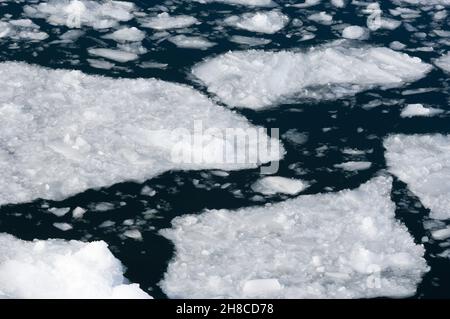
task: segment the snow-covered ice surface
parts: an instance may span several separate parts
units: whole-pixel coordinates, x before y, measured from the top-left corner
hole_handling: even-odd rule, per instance
[[[257,192],[266,195],[271,195],[279,193],[282,193],[291,195],[295,195],[307,188],[307,184],[300,180],[291,179],[279,176],[269,176],[262,178],[252,185],[252,189]]]
[[[239,164],[227,163],[218,151],[227,143],[234,145],[231,138],[217,136],[201,131],[194,131],[194,121],[203,121],[204,130],[213,126],[219,130],[232,127],[245,129],[251,127],[245,119],[214,104],[191,88],[152,79],[142,80],[112,79],[85,75],[77,71],[56,71],[18,63],[2,63],[0,67],[0,78],[3,84],[0,96],[0,115],[4,120],[0,130],[0,163],[2,174],[0,196],[0,204],[30,201],[37,198],[60,199],[91,188],[106,186],[126,180],[144,180],[171,169],[227,168],[234,169],[256,166],[258,163]],[[179,147],[179,152],[188,152],[199,158],[197,162],[190,164],[172,158],[174,147]],[[189,134],[197,134],[200,139],[200,145],[184,141],[181,132],[171,134],[174,129],[183,129]],[[267,143],[267,134],[260,139],[249,140],[248,152],[265,153],[257,151],[258,143]],[[263,163],[276,158],[281,154],[265,152],[270,157],[258,159]]]
[[[450,219],[450,213],[450,136],[437,135],[394,135],[390,136],[385,140],[384,145],[386,149],[386,159],[389,170],[400,179],[405,182],[414,194],[418,196],[423,205],[431,210],[430,217],[438,219]]]
[[[383,296],[402,297],[414,294],[417,284],[427,269],[422,246],[416,245],[405,227],[394,218],[395,205],[390,201],[391,178],[377,177],[355,190],[345,190],[335,194],[321,194],[305,196],[264,207],[245,208],[234,211],[217,210],[176,218],[171,229],[163,230],[162,234],[174,242],[176,253],[161,284],[168,297],[183,298],[244,298],[249,297],[272,298],[357,298]],[[255,280],[271,280],[255,284]]]
[[[193,67],[193,74],[207,86],[209,92],[216,94],[222,101],[231,106],[259,109],[299,97],[319,99],[331,99],[377,86],[386,87],[395,87],[422,78],[432,67],[416,58],[386,48],[376,47],[365,47],[359,48],[347,47],[343,42],[338,42],[324,47],[315,47],[305,52],[270,52],[254,50],[242,52],[231,52],[205,61]]]
[[[274,10],[274,11],[263,12],[249,13],[244,14],[241,16],[231,16],[225,19],[225,23],[238,28],[250,31],[256,31],[254,32],[273,34],[280,30],[288,23],[289,19],[287,16],[278,11]]]
[[[138,284],[128,284],[123,276],[124,269],[120,261],[116,259],[108,249],[107,244],[101,241],[86,243],[75,241],[66,241],[58,239],[27,241],[20,240],[10,235],[0,233],[0,298],[64,299],[69,298],[78,298],[89,299],[93,298],[136,299],[152,298],[140,288]]]
[[[426,116],[431,116],[442,113],[444,111],[435,108],[431,108],[425,107],[421,104],[408,104],[402,111],[400,115],[402,117]]]

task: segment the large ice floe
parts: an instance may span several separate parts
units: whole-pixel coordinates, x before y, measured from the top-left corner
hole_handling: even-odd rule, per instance
[[[299,98],[332,99],[367,89],[377,86],[387,88],[400,86],[408,82],[416,80],[422,77],[430,70],[431,66],[414,57],[385,48],[379,47],[349,47],[339,41],[327,46],[315,47],[303,52],[292,52],[286,51],[274,52],[255,50],[230,52],[205,61],[195,66],[192,71],[195,76],[207,86],[208,91],[215,94],[224,102],[230,106],[258,109]]]
[[[240,16],[231,16],[225,19],[225,23],[236,28],[242,29],[255,32],[271,34],[275,33],[284,28],[289,21],[289,17],[276,10],[271,11],[251,13],[246,13]]]
[[[79,28],[83,26],[88,26],[97,29],[102,29],[116,27],[121,21],[129,21],[134,17],[133,12],[136,8],[133,2],[100,0],[101,1],[81,0],[52,0],[44,2],[24,6],[24,11],[27,16],[34,18],[42,18],[47,20],[47,22],[53,25],[64,25],[71,28]]]
[[[392,177],[379,176],[354,190],[346,190],[336,193],[309,195],[262,207],[244,208],[235,211],[223,210],[211,210],[198,215],[186,215],[172,220],[173,227],[160,232],[175,243],[176,253],[161,284],[162,289],[169,297],[194,298],[245,298],[249,297],[276,298],[356,298],[381,296],[402,297],[414,294],[417,285],[428,268],[423,258],[424,250],[421,245],[416,245],[404,225],[395,219],[395,205],[390,199]]]
[[[251,125],[245,118],[217,105],[190,87],[154,79],[116,79],[86,75],[78,71],[62,70],[52,70],[20,63],[0,63],[0,78],[2,85],[0,96],[0,170],[2,174],[0,181],[0,204],[23,202],[39,198],[58,200],[91,188],[106,186],[129,180],[142,181],[168,170],[181,169],[204,169],[208,168],[237,169],[253,167],[280,158],[283,154],[278,152],[280,144],[278,140],[269,138],[264,130]],[[244,135],[244,141],[236,142],[235,138]]]
[[[401,180],[405,182],[409,188],[420,200],[425,207],[431,210],[429,217],[439,219],[450,219],[450,136],[436,134],[434,135],[392,135],[387,138],[384,143],[386,150],[385,154],[389,170]]]
[[[55,239],[45,240],[24,241],[7,234],[0,234],[0,298],[112,298],[116,299],[129,298],[136,299],[151,297],[141,290],[137,284],[127,284],[123,274],[124,270],[122,264],[112,254],[108,249],[106,243],[102,241],[87,243],[76,241],[67,241]]]

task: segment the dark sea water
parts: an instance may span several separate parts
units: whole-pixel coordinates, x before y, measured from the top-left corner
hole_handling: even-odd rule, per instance
[[[170,171],[141,184],[126,182],[97,190],[92,189],[58,202],[38,199],[30,203],[0,206],[0,230],[26,240],[56,238],[88,241],[105,240],[114,254],[126,267],[126,277],[156,298],[166,298],[158,285],[174,252],[173,244],[158,234],[158,230],[170,227],[173,217],[193,213],[200,213],[206,209],[232,209],[280,201],[290,197],[286,195],[265,196],[256,201],[251,186],[260,176],[259,168],[232,172],[226,177],[213,175],[208,171]],[[450,133],[450,121],[447,115],[431,117],[400,118],[401,106],[410,103],[422,103],[449,111],[450,79],[442,70],[435,68],[425,78],[396,89],[374,89],[331,101],[303,101],[259,111],[236,109],[253,124],[268,128],[279,127],[281,136],[289,131],[303,134],[308,137],[304,144],[295,144],[282,137],[287,152],[280,164],[279,175],[305,180],[312,185],[301,194],[312,194],[356,188],[387,168],[384,157],[383,139],[390,133]],[[190,35],[203,35],[218,45],[206,50],[182,49],[167,41],[157,41],[147,38],[142,42],[149,52],[140,56],[139,60],[121,64],[122,68],[104,70],[90,67],[86,50],[101,41],[114,47],[114,41],[100,38],[104,33],[83,26],[85,34],[72,44],[53,43],[69,28],[63,26],[51,26],[43,19],[32,19],[50,38],[34,42],[0,39],[0,61],[22,61],[51,68],[76,69],[89,74],[129,78],[156,78],[190,85],[210,96],[207,90],[189,76],[191,67],[206,58],[232,50],[242,50],[248,47],[228,41],[232,35],[254,36],[254,33],[227,27],[218,30],[216,22],[231,14],[237,14],[257,10],[250,7],[212,3],[204,4],[191,1],[135,1],[136,5],[145,10],[169,5],[171,14],[184,14],[199,17],[204,23],[190,27],[186,32]],[[367,16],[361,14],[359,6],[349,5],[342,9],[335,8],[327,0],[310,8],[281,7],[282,12],[306,23],[301,27],[290,24],[275,35],[262,35],[272,42],[255,48],[267,50],[304,49],[340,38],[341,34],[334,27],[307,22],[307,16],[315,12],[325,11],[334,13],[334,20],[356,25],[365,25]],[[419,51],[407,53],[430,63],[449,48],[439,45],[430,33],[436,26],[431,16],[424,14],[413,23],[429,36],[425,39],[418,39],[402,25],[394,30],[379,30],[371,33],[367,44],[387,47],[393,41],[400,41],[411,49],[435,43],[435,50],[428,52]],[[434,257],[445,249],[431,241],[424,244],[426,251],[425,257],[431,269],[424,277],[414,298],[450,298],[450,259]],[[396,215],[408,228],[417,243],[427,234],[422,222],[428,218],[429,212],[401,181],[395,179],[391,196],[396,205]],[[335,164],[348,160],[349,156],[342,153],[343,148],[374,150],[361,157],[372,163],[372,168],[357,172],[348,172],[335,168]],[[81,220],[74,220],[69,213],[63,217],[53,216],[45,207],[90,207],[101,202],[113,203],[115,208],[104,212],[88,211]],[[130,218],[143,225],[143,241],[138,241],[120,236],[127,227],[121,223]],[[15,19],[20,17],[24,3],[7,2],[0,5],[0,17],[10,13]],[[141,68],[139,62],[150,61],[167,64],[165,69]],[[302,41],[300,29],[313,26],[314,39]],[[158,191],[154,197],[143,196],[140,191],[145,184]],[[52,226],[56,222],[69,222],[74,228],[64,232]],[[419,88],[434,88],[432,92],[402,95],[403,91]],[[391,1],[379,1],[383,11],[396,7]],[[101,223],[108,220],[115,221],[117,226],[109,228],[98,227]],[[153,218],[145,219],[143,213],[155,209]],[[140,27],[134,19],[125,25]],[[318,148],[325,145],[327,149],[318,156]],[[219,186],[226,183],[232,184],[226,190]],[[381,102],[375,107],[363,107],[375,102]],[[293,2],[277,0],[280,5]],[[236,196],[235,190],[241,190],[242,196]],[[199,179],[201,187],[192,183]],[[146,28],[147,36],[154,31]]]

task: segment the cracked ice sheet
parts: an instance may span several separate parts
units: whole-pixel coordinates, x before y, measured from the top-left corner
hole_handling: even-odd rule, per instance
[[[354,190],[346,190],[336,193],[301,196],[291,200],[262,207],[244,208],[235,211],[223,210],[213,210],[197,215],[186,215],[173,220],[171,229],[162,230],[161,234],[175,243],[176,253],[161,284],[165,293],[172,298],[245,298],[249,297],[268,298],[358,298],[382,296],[393,297],[403,297],[413,295],[422,276],[428,268],[423,258],[424,250],[421,245],[416,245],[406,227],[395,219],[395,205],[390,199],[392,178],[379,176]]]
[[[435,135],[391,135],[383,142],[386,149],[385,155],[389,171],[407,184],[409,188],[420,200],[425,207],[431,210],[430,217],[437,219],[450,219],[450,136],[437,134]]]
[[[230,106],[259,109],[296,98],[332,99],[374,87],[398,87],[421,78],[431,69],[430,65],[424,63],[419,59],[383,47],[348,47],[344,42],[338,41],[328,46],[315,47],[305,52],[291,52],[287,51],[273,52],[257,50],[230,52],[197,64],[192,71],[195,76],[206,85],[208,91],[215,94],[224,102]]]
[[[60,70],[51,70],[21,63],[0,63],[0,79],[2,83],[0,94],[0,117],[2,121],[0,128],[0,204],[24,202],[39,198],[58,200],[85,190],[131,180],[141,182],[169,170],[222,168],[230,170],[257,167],[258,157],[261,163],[279,159],[283,153],[260,148],[269,141],[265,133],[250,137],[249,143],[234,143],[235,136],[223,134],[227,128],[256,129],[245,118],[214,104],[208,99],[190,87],[154,79],[116,79],[86,75],[78,71]],[[244,162],[224,161],[223,152],[228,159],[247,151],[255,156]],[[183,154],[193,159],[192,163],[179,162],[179,157],[172,156]],[[271,144],[277,151],[279,144],[278,140],[270,139]],[[217,128],[217,132],[212,131],[206,132],[207,128]]]
[[[24,241],[7,234],[0,234],[0,298],[91,298],[138,299],[151,297],[139,288],[138,284],[128,284],[123,276],[124,269],[119,260],[114,257],[107,247],[106,243],[102,241],[87,243],[76,241],[66,241],[58,239]]]

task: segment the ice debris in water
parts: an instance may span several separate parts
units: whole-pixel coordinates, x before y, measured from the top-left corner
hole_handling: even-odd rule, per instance
[[[300,180],[294,179],[278,176],[268,176],[260,179],[251,186],[254,191],[261,193],[265,195],[273,195],[279,193],[292,195],[296,195],[302,191],[307,187],[306,183]]]
[[[135,27],[127,28],[129,27],[124,27],[110,34],[105,36],[104,38],[111,39],[121,43],[126,42],[138,42],[142,41],[145,37],[145,33]]]
[[[231,106],[258,109],[297,98],[331,99],[377,86],[386,87],[396,87],[423,77],[432,67],[418,58],[383,47],[347,47],[341,40],[330,45],[314,47],[304,52],[292,52],[286,51],[274,52],[255,50],[231,52],[209,59],[194,66],[192,73],[207,86],[208,91],[217,95],[222,101]]]
[[[353,25],[352,26],[348,26],[343,29],[342,33],[342,37],[348,39],[363,39],[367,38],[367,33],[365,29],[359,26]]]
[[[68,241],[57,239],[24,241],[7,234],[0,234],[0,290],[3,298],[113,298],[117,299],[126,298],[152,298],[141,290],[137,284],[128,284],[123,275],[124,270],[122,264],[109,251],[105,242],[101,241],[86,243],[78,241]]]
[[[255,32],[271,34],[275,33],[284,28],[289,21],[289,17],[276,10],[271,11],[267,11],[251,13],[246,13],[240,16],[231,16],[225,19],[225,23],[234,27],[237,28]]]
[[[164,12],[152,17],[145,17],[139,20],[142,27],[155,29],[158,30],[176,29],[181,28],[185,28],[190,26],[199,22],[195,17],[185,15],[171,16],[168,13]]]
[[[209,3],[214,2],[230,4],[237,5],[253,6],[258,7],[269,7],[274,6],[276,5],[274,1],[270,0],[194,0],[201,3]]]
[[[450,73],[450,52],[448,52],[448,53],[439,58],[434,61],[434,64],[440,68],[444,71],[448,73]]]
[[[0,79],[3,84],[0,94],[0,117],[2,121],[0,128],[0,204],[24,202],[40,198],[59,200],[88,189],[102,187],[129,180],[141,182],[169,170],[198,169],[221,169],[230,170],[256,167],[260,164],[279,159],[284,155],[278,139],[268,137],[265,131],[253,126],[243,117],[213,103],[207,98],[190,87],[154,79],[116,79],[87,75],[77,71],[53,70],[21,63],[0,63]],[[242,143],[235,143],[237,134],[226,134],[234,129],[248,134],[249,139]],[[251,154],[244,161],[234,160],[240,154]]]
[[[104,58],[118,62],[123,63],[129,62],[138,59],[138,55],[134,53],[116,49],[98,48],[90,48],[89,50],[88,48],[88,53],[93,56],[103,57]]]
[[[438,109],[430,107],[425,107],[421,104],[409,104],[405,106],[405,107],[401,112],[400,116],[403,117],[427,116],[432,116],[438,114],[443,113],[443,110]]]
[[[347,171],[354,171],[365,170],[369,169],[372,165],[372,163],[371,162],[363,161],[350,161],[342,163],[333,165],[337,168],[340,168]]]
[[[28,19],[17,19],[19,20],[0,21],[0,38],[10,38],[14,40],[20,40],[39,41],[44,40],[48,38],[48,34],[44,32],[40,31],[40,27]]]
[[[386,160],[390,172],[407,184],[409,188],[420,200],[425,207],[431,209],[430,217],[437,219],[450,219],[450,136],[438,134],[432,135],[390,135],[384,142]]]
[[[169,37],[169,41],[176,45],[178,47],[182,48],[199,49],[204,50],[209,48],[215,45],[215,43],[211,42],[204,38],[203,37],[195,36],[176,35],[170,38]]]
[[[424,247],[416,244],[405,226],[395,219],[395,205],[390,199],[392,178],[379,176],[354,190],[345,190],[337,193],[300,196],[294,199],[262,207],[242,208],[235,211],[223,210],[211,210],[201,214],[178,217],[173,220],[171,229],[162,230],[161,234],[175,243],[176,253],[161,284],[163,291],[172,298],[367,298],[380,296],[393,297],[404,297],[414,294],[421,277],[428,269],[424,257]]]
[[[134,17],[133,12],[136,8],[132,2],[100,0],[101,1],[81,0],[52,0],[35,4],[24,6],[24,13],[28,16],[34,18],[42,18],[47,20],[47,22],[53,25],[64,25],[70,28],[80,28],[83,26],[88,26],[97,29],[104,29],[116,27],[119,22],[131,20]]]

